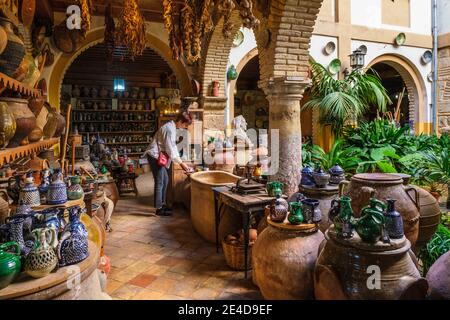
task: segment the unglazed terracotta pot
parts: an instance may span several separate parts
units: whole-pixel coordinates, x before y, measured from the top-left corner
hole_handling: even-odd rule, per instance
[[[291,227],[287,224],[277,224],[270,221],[268,220],[269,225],[259,236],[253,248],[252,256],[253,266],[252,280],[259,288],[265,299],[276,300],[295,300],[314,299],[314,294],[313,277],[315,264],[319,247],[324,238],[322,232],[313,225],[311,228],[302,230],[297,226]]]
[[[0,102],[0,148],[4,148],[15,135],[16,127],[16,121],[14,115],[10,110],[7,103],[4,102]]]
[[[35,98],[31,98],[29,101],[29,107],[30,109],[36,117],[38,117],[44,105],[45,99],[42,95],[41,97]]]
[[[419,228],[418,239],[415,246],[415,250],[416,252],[428,242],[432,237],[436,231],[440,222],[441,216],[441,210],[438,202],[428,191],[416,186],[412,186],[418,191],[419,195],[420,211]]]
[[[8,147],[16,147],[20,145],[28,136],[35,127],[36,129],[36,118],[35,116],[28,107],[28,101],[23,99],[9,98],[5,97],[1,97],[0,101],[8,104],[9,109],[14,115],[17,127],[15,133],[14,137],[9,141]]]
[[[450,252],[447,252],[438,259],[431,267],[428,272],[426,277],[428,281],[429,285],[429,299],[439,299],[450,300]]]
[[[7,43],[5,48],[0,55],[0,72],[12,77],[15,72],[19,67],[24,57],[25,53],[25,49],[23,41],[14,33],[13,29],[13,25],[11,21],[2,17],[0,20],[0,26],[3,28],[7,35]]]
[[[350,182],[344,180],[341,184],[347,185],[345,189],[344,194],[352,199],[352,208],[356,217],[359,217],[362,208],[368,205],[370,197],[374,197],[385,202],[389,198],[396,199],[396,209],[402,215],[405,235],[413,247],[417,241],[419,229],[419,193],[414,187],[404,187],[402,177],[394,175],[375,173],[366,173],[364,174],[357,174],[351,178]]]
[[[31,143],[37,142],[41,140],[43,136],[43,131],[39,127],[35,127],[28,136],[28,141]]]
[[[215,243],[216,239],[215,232],[215,217],[214,196],[211,188],[229,185],[235,185],[239,177],[226,172],[218,171],[206,171],[194,173],[190,176],[191,184],[191,220],[194,228],[199,235],[208,242]],[[235,232],[241,228],[241,215],[226,206],[224,206],[219,227],[219,239],[222,239],[226,236]]]
[[[420,274],[414,262],[416,258],[410,249],[410,242],[404,237],[394,243],[391,238],[391,245],[380,244],[372,245],[362,242],[356,234],[350,242],[337,237],[334,226],[330,226],[325,235],[326,239],[321,247],[315,270],[314,286],[316,300],[355,300],[366,299],[370,300],[393,299],[424,299],[428,288],[427,281]],[[377,270],[381,271],[377,278]]]

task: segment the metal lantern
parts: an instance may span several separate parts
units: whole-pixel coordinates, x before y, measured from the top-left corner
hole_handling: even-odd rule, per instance
[[[364,67],[365,63],[365,53],[359,48],[358,47],[350,56],[349,54],[350,60],[350,66],[355,69],[361,68]]]

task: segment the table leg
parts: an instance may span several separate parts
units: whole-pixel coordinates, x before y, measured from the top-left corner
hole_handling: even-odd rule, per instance
[[[219,199],[219,195],[215,190],[214,192],[214,196],[215,214],[215,224],[216,242],[216,252],[219,253],[219,231],[220,217],[219,204],[218,206]]]
[[[245,279],[247,279],[248,261],[248,257],[249,237],[249,230],[250,226],[249,224],[251,212],[247,212],[242,215],[243,219],[244,240],[244,255],[245,261],[244,259],[245,275]]]

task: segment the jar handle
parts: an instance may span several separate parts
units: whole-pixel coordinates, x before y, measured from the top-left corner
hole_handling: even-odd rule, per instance
[[[339,183],[339,191],[338,196],[341,197],[342,197],[346,188],[350,183],[350,181],[346,180],[344,180]]]
[[[10,248],[13,247],[14,247],[15,251],[14,254],[18,256],[22,255],[21,254],[21,250],[20,245],[16,242],[8,242],[1,245],[0,246],[0,251],[5,251]]]
[[[9,205],[9,199],[10,201],[8,194],[6,190],[2,189],[0,189],[0,195]]]
[[[404,189],[406,190],[405,191],[408,196],[415,205],[418,210],[420,211],[420,203],[419,194],[417,189],[413,187],[408,187]],[[414,198],[411,196],[410,191],[414,191]]]
[[[369,194],[369,199],[375,197],[376,190],[370,187],[365,186],[361,188],[361,191],[364,193]]]

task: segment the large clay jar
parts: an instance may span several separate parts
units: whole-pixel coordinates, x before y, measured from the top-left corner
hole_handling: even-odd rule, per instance
[[[28,107],[28,101],[23,99],[9,98],[5,97],[1,97],[0,101],[7,103],[10,110],[13,114],[17,125],[14,137],[9,141],[8,147],[16,147],[20,145],[22,141],[24,141],[36,126],[36,118],[35,116]]]
[[[19,67],[24,57],[25,53],[25,49],[23,41],[14,33],[12,23],[10,20],[4,18],[0,18],[0,26],[6,31],[7,37],[7,44],[5,49],[0,55],[0,72],[12,77],[15,72]]]
[[[322,219],[320,223],[319,222],[319,227],[322,232],[325,232],[331,224],[331,222],[328,217],[328,213],[331,208],[331,202],[338,197],[338,186],[332,185],[328,185],[324,188],[318,188],[314,185],[303,185],[299,187],[299,192],[309,198],[315,199],[319,200],[319,208],[322,214]]]
[[[15,135],[16,127],[16,122],[13,114],[8,107],[8,104],[4,102],[0,102],[0,148],[4,148]]]
[[[384,244],[379,242],[375,245],[362,242],[356,233],[353,239],[345,240],[338,237],[335,229],[332,225],[325,235],[326,241],[321,247],[315,270],[314,286],[316,300],[358,300],[363,299],[368,300],[397,299],[424,299],[428,288],[427,281],[422,278],[414,262],[415,257],[410,248],[410,242],[404,237],[398,240],[391,240],[391,244]]]
[[[375,173],[367,173],[365,174],[357,174],[353,176],[350,182],[344,181],[340,184],[348,184],[344,193],[352,199],[352,208],[356,216],[359,217],[362,208],[368,204],[371,197],[384,201],[389,198],[396,199],[396,209],[402,215],[404,227],[404,232],[406,237],[410,242],[413,247],[418,239],[419,225],[419,195],[416,189],[412,187],[404,187],[402,177],[394,175]]]
[[[44,95],[39,97],[35,98],[34,97],[29,100],[29,107],[30,109],[36,117],[38,117],[44,105],[45,101]]]
[[[28,140],[30,143],[34,143],[39,141],[41,140],[43,136],[43,132],[41,128],[37,127],[35,128],[34,128],[28,136]]]
[[[432,299],[446,300],[450,300],[450,252],[447,252],[438,259],[431,267],[428,272],[426,277],[428,281],[429,285],[429,298]]]
[[[440,222],[441,214],[441,210],[438,202],[428,191],[416,186],[412,186],[418,191],[419,195],[420,211],[419,228],[418,239],[416,243],[415,248],[416,252],[428,242],[432,237],[436,231]]]
[[[56,136],[56,132],[58,128],[59,122],[58,118],[56,114],[53,110],[49,110],[49,112],[47,115],[47,121],[43,129],[44,135],[46,139],[49,139]]]
[[[48,160],[48,161],[50,168],[55,169],[59,169],[60,167],[60,165],[57,158],[56,158],[53,150],[51,149],[47,149],[43,151],[39,154],[39,156],[40,158]]]
[[[6,190],[0,190],[0,225],[4,224],[7,217],[9,217],[10,210],[9,207],[9,198]]]
[[[259,288],[265,299],[276,300],[301,300],[314,298],[314,269],[320,244],[324,238],[322,232],[314,225],[304,225],[294,226],[287,224],[272,223],[269,217],[268,222],[269,226],[260,234],[253,248],[252,256],[253,266],[253,281]]]

